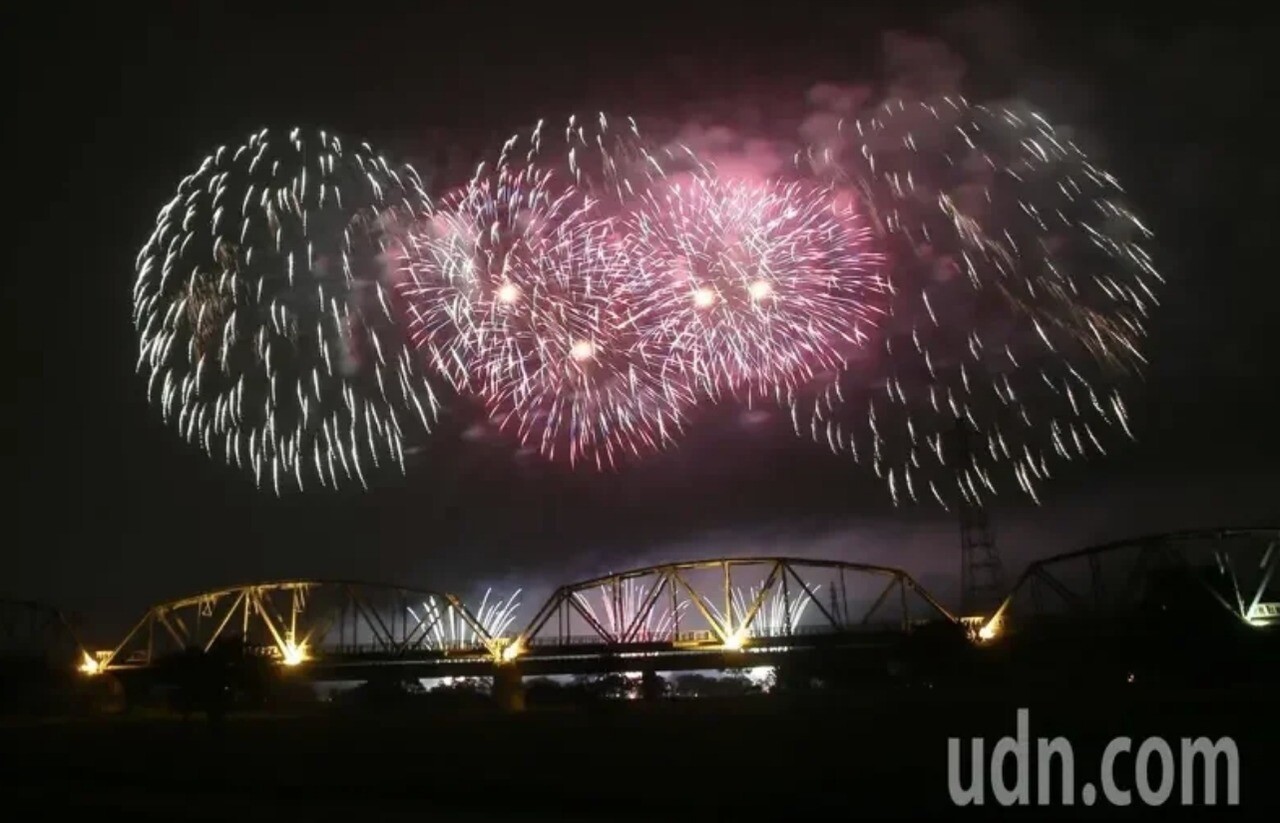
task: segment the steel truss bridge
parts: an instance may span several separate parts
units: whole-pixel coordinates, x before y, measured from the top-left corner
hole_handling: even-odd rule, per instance
[[[1253,628],[1280,625],[1276,572],[1280,557],[1280,527],[1194,531],[1139,537],[1068,553],[1031,563],[992,615],[960,617],[952,613],[905,571],[890,566],[785,557],[718,558],[654,565],[559,586],[520,630],[515,624],[515,601],[471,602],[447,591],[348,581],[294,580],[250,584],[209,591],[150,607],[114,647],[90,654],[55,609],[0,600],[0,630],[27,625],[27,646],[52,633],[72,640],[82,672],[153,673],[175,658],[231,652],[236,658],[253,657],[319,681],[358,681],[382,677],[419,678],[747,668],[766,666],[807,654],[895,655],[915,635],[932,631],[968,635],[976,642],[995,642],[1043,619],[1071,620],[1090,615],[1110,619],[1140,610],[1161,592],[1161,579],[1190,580],[1220,615]]]
[[[42,658],[49,655],[82,654],[84,647],[73,628],[72,623],[58,608],[38,602],[0,598],[0,658]]]
[[[185,653],[213,654],[226,648],[304,672],[316,680],[361,680],[386,675],[408,678],[484,676],[517,663],[521,675],[590,673],[602,671],[723,669],[769,665],[790,654],[833,649],[882,649],[895,645],[927,623],[959,628],[962,623],[907,573],[897,568],[848,562],[760,556],[691,561],[646,567],[559,586],[521,631],[506,631],[514,616],[512,603],[483,601],[477,609],[450,592],[346,581],[299,580],[253,584],[211,591],[152,606],[114,648],[83,657],[84,671],[125,673],[152,669]]]
[[[1052,622],[1111,619],[1144,611],[1208,607],[1206,615],[1258,627],[1280,625],[1280,591],[1276,573],[1280,560],[1280,528],[1228,528],[1175,532],[1131,538],[1058,555],[1030,563],[991,617],[984,620],[979,631],[983,640],[1038,620]]]

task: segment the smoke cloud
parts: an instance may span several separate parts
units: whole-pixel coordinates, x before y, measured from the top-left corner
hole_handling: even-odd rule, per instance
[[[827,169],[822,158],[835,155],[846,143],[840,132],[892,101],[918,101],[953,95],[991,104],[1053,101],[1050,119],[1067,138],[1080,139],[1063,124],[1076,123],[1087,114],[1088,98],[1084,84],[1065,74],[1034,65],[1027,59],[1035,32],[1021,13],[1009,6],[980,4],[946,17],[929,33],[890,30],[881,36],[876,70],[871,77],[822,78],[805,88],[784,89],[764,84],[755,95],[740,92],[730,99],[702,102],[679,124],[664,123],[659,119],[645,118],[642,128],[668,138],[667,149],[688,148],[725,176],[754,181],[795,172],[797,153],[809,151],[811,169],[820,175]],[[912,135],[926,141],[929,129],[946,129],[947,125],[922,120]]]

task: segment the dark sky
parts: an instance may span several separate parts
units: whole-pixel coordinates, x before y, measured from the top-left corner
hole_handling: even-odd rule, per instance
[[[1020,95],[1084,131],[1157,232],[1156,259],[1169,281],[1151,345],[1152,370],[1134,405],[1139,444],[1052,483],[1040,509],[1011,500],[995,512],[1007,563],[1122,535],[1191,526],[1280,520],[1276,238],[1277,163],[1267,101],[1276,97],[1269,25],[1243,19],[1033,16],[1008,7],[970,8],[957,15],[901,2],[875,13],[788,2],[770,12],[608,4],[566,15],[534,3],[517,10],[399,12],[394,4],[311,6],[306,14],[157,10],[96,10],[31,27],[20,49],[11,169],[26,181],[9,219],[18,243],[14,365],[24,379],[11,432],[25,468],[16,473],[16,532],[0,570],[0,591],[48,600],[107,622],[128,618],[152,601],[226,583],[266,577],[337,576],[461,587],[520,581],[529,587],[676,556],[766,551],[857,557],[901,564],[945,593],[956,575],[957,539],[952,519],[933,510],[893,509],[865,471],[793,437],[758,437],[710,426],[677,452],[613,476],[585,475],[514,461],[510,454],[443,433],[424,450],[410,478],[366,494],[276,499],[180,443],[145,404],[129,319],[133,259],[164,199],[209,150],[264,125],[316,124],[369,139],[422,165],[463,157],[542,116],[600,109],[668,117],[762,115],[799,106],[814,83],[881,84],[894,80],[885,34],[906,31],[913,42],[944,43],[967,64],[966,87],[975,97]]]

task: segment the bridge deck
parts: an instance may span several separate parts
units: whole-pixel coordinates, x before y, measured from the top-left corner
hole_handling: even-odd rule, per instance
[[[737,669],[776,665],[794,656],[820,652],[834,652],[887,659],[910,635],[897,631],[859,631],[841,633],[811,634],[752,639],[747,649],[730,650],[715,642],[689,643],[658,642],[619,644],[577,642],[536,644],[525,650],[515,664],[523,676],[590,674],[627,671],[681,671]],[[493,676],[500,666],[514,665],[499,663],[483,648],[445,652],[425,649],[392,654],[347,650],[317,651],[312,658],[293,668],[301,676],[314,681],[352,681],[394,675],[407,678],[469,677]],[[124,663],[110,666],[109,672],[146,672],[157,667]]]

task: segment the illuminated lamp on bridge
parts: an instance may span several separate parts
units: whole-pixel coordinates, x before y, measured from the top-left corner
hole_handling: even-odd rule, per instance
[[[288,667],[295,667],[308,660],[308,656],[306,644],[298,644],[291,640],[285,642],[280,649],[282,664]]]

